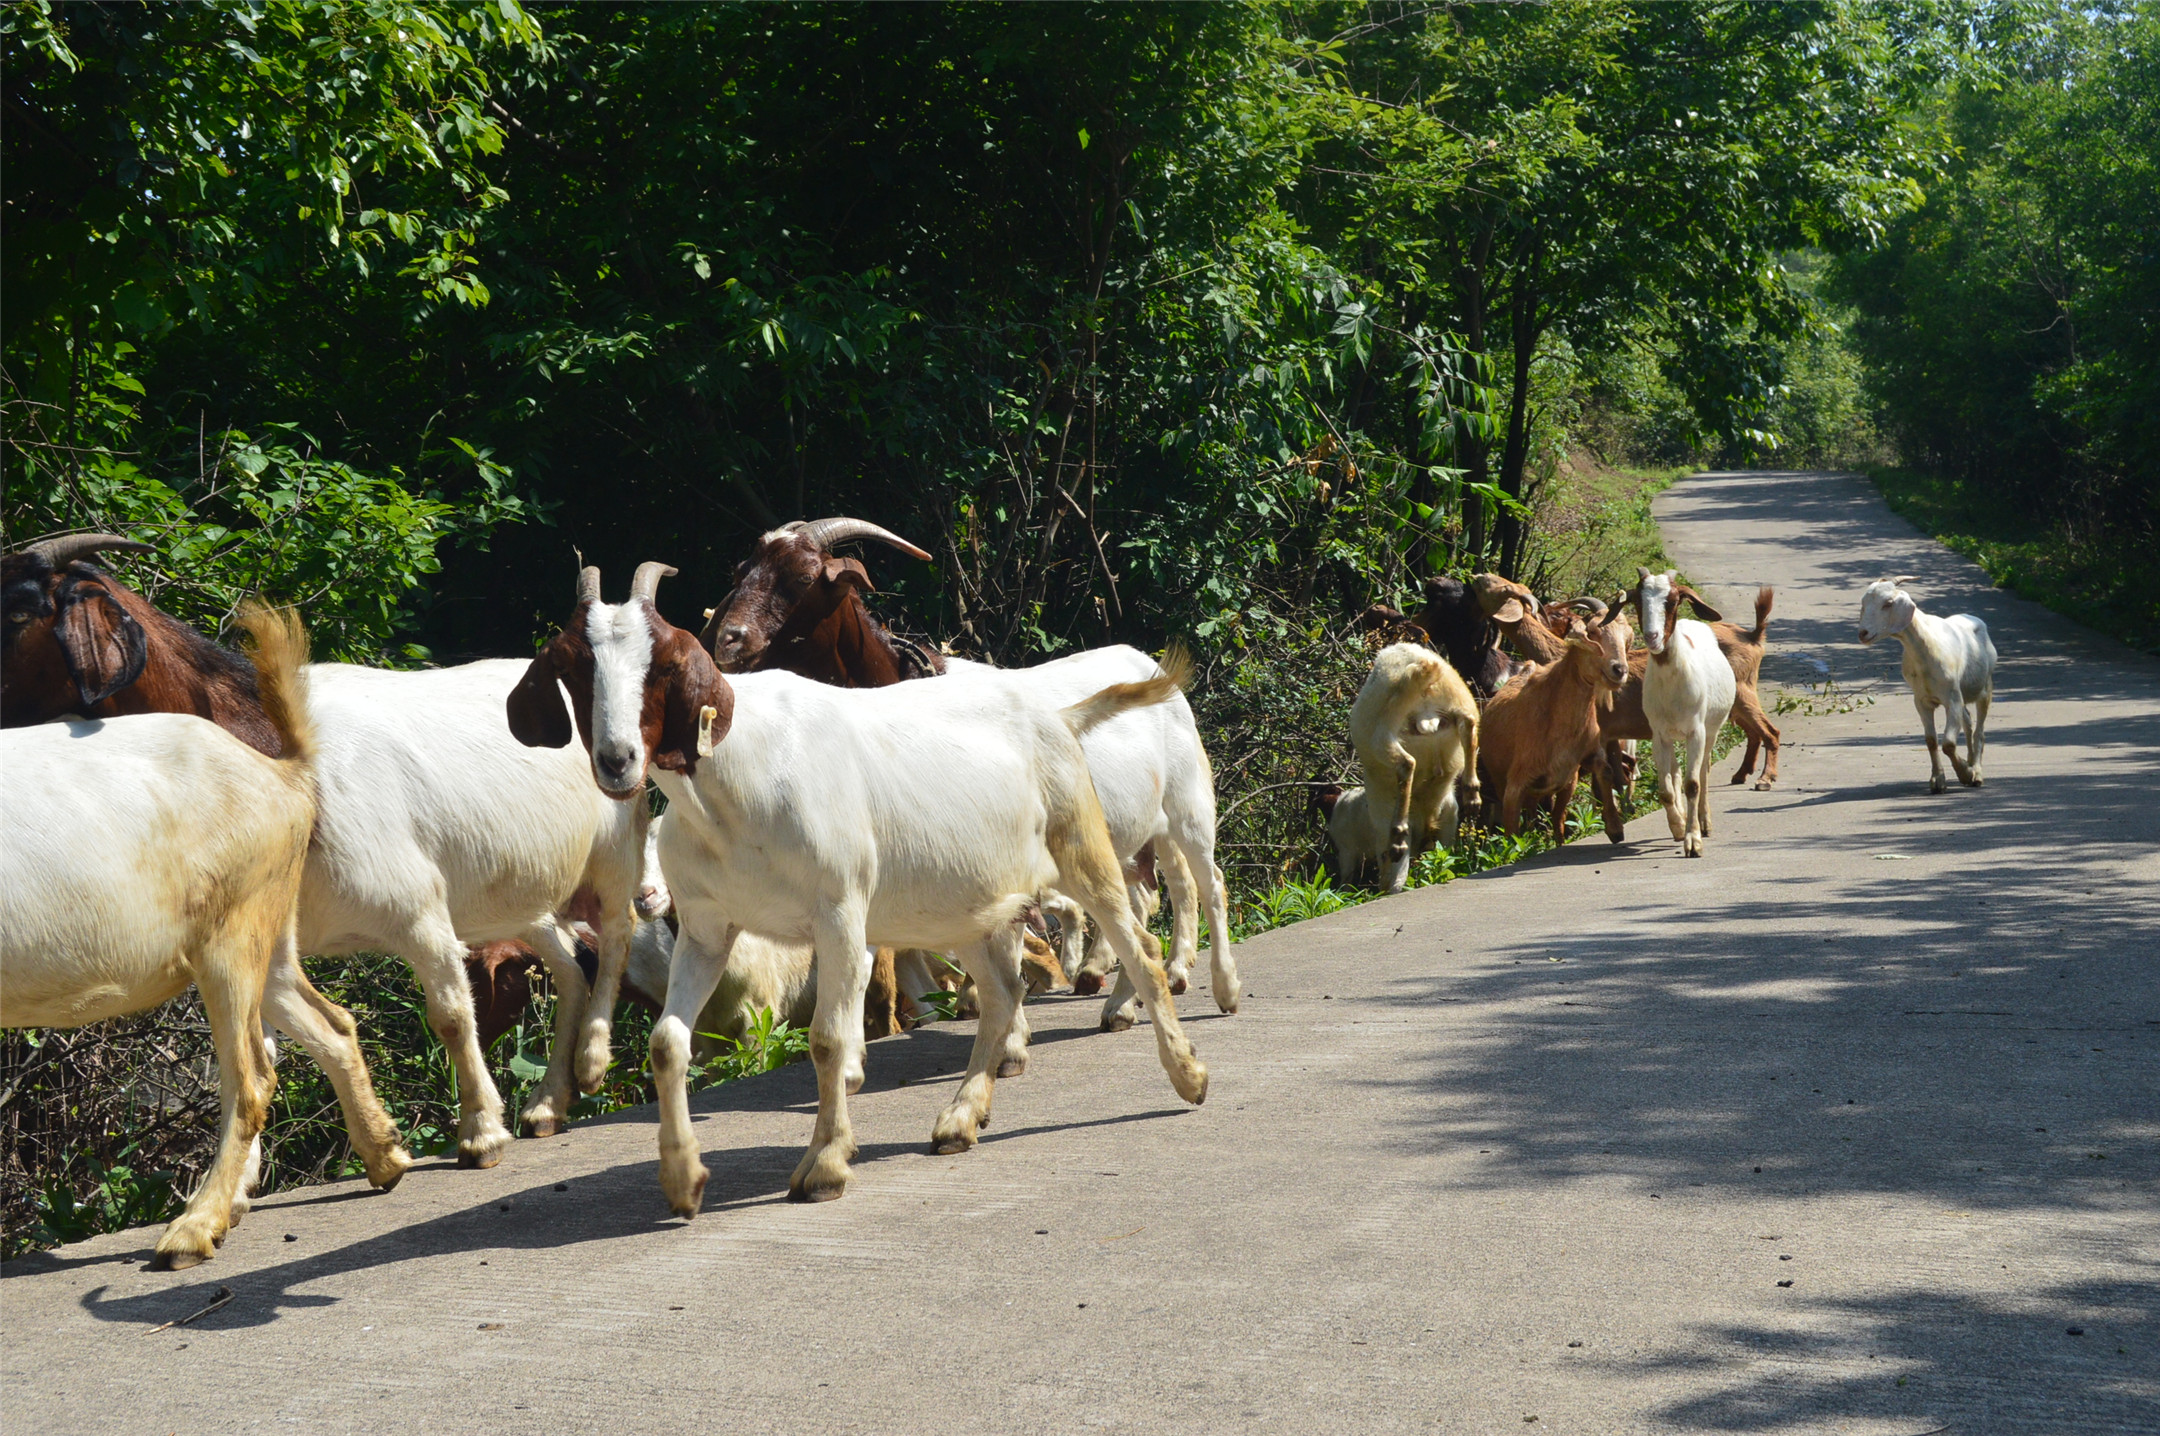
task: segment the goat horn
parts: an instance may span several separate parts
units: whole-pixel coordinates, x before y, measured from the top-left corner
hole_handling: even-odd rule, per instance
[[[876,539],[919,559],[930,560],[930,554],[887,530],[870,522],[850,517],[834,517],[811,521],[799,521],[785,527],[802,532],[822,551],[834,544],[857,538]]]
[[[631,599],[655,602],[658,583],[665,577],[675,576],[679,571],[675,567],[656,561],[647,561],[640,564],[635,573],[631,587]]]
[[[1603,601],[1594,597],[1585,596],[1569,600],[1566,606],[1574,611],[1589,613],[1601,618],[1608,612],[1608,605]]]
[[[88,533],[49,538],[26,546],[19,553],[39,558],[56,571],[76,560],[103,550],[155,552],[155,545],[109,533]]]
[[[599,602],[601,594],[601,575],[597,566],[586,566],[580,570],[577,597],[579,602]]]
[[[1891,581],[1894,586],[1902,588],[1906,584],[1915,581],[1916,576],[1909,575],[1896,578]]]

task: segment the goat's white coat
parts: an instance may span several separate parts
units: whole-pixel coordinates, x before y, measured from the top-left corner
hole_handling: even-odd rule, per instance
[[[1204,908],[1209,922],[1212,992],[1221,1011],[1235,1013],[1243,990],[1232,952],[1226,880],[1214,861],[1216,810],[1212,771],[1188,702],[1181,692],[1163,703],[1126,712],[1090,730],[1081,741],[1116,855],[1127,864],[1148,842],[1156,842],[1158,872],[1172,904],[1172,938],[1167,970],[1174,990],[1182,990],[1197,959],[1198,915]],[[1005,670],[963,660],[949,660],[945,681],[1023,682],[1054,707],[1078,702],[1111,685],[1148,680],[1162,671],[1153,658],[1130,646],[1114,645],[1022,669]],[[1136,993],[1123,972],[1104,1007],[1102,1026],[1113,1031],[1132,1026]],[[1129,882],[1127,897],[1143,925],[1152,908],[1152,894]],[[1061,943],[1061,957],[1069,958],[1080,945]],[[1077,939],[1079,924],[1062,922],[1065,932]],[[1081,970],[1077,963],[1066,969],[1068,980]]]
[[[312,955],[385,948],[411,963],[426,995],[429,1024],[447,1048],[459,1076],[461,1162],[491,1166],[509,1140],[499,1096],[480,1051],[464,962],[466,943],[523,940],[542,957],[560,995],[549,1069],[521,1118],[537,1134],[553,1133],[568,1118],[574,1074],[583,1089],[595,1089],[606,1070],[614,995],[627,957],[646,819],[642,801],[615,802],[597,791],[592,767],[581,750],[525,747],[507,729],[504,704],[528,666],[516,660],[487,660],[445,669],[401,672],[327,663],[310,667],[310,707],[317,733],[318,830],[302,884],[300,950]],[[582,887],[599,899],[600,968],[589,998],[564,910]]]
[[[291,910],[312,810],[306,783],[215,725],[193,715],[149,714],[7,729],[0,738],[8,801],[0,828],[0,1025],[72,1027],[157,1006],[197,984],[218,1050],[222,1116],[219,1154],[188,1206],[159,1242],[158,1255],[182,1266],[203,1259],[248,1206],[256,1130],[275,1079],[261,1020],[298,1039],[333,1080],[354,1145],[376,1186],[392,1186],[410,1162],[375,1097],[348,1015],[316,994],[299,967]],[[245,1103],[258,1115],[243,1122]]]
[[[651,1038],[652,1066],[661,1095],[661,1183],[673,1210],[688,1217],[698,1210],[706,1177],[690,1122],[685,1081],[692,1029],[743,930],[817,948],[817,1000],[809,1038],[821,1092],[817,1128],[790,1185],[793,1195],[822,1199],[843,1191],[854,1146],[845,1095],[859,1080],[870,944],[955,951],[976,983],[982,1014],[967,1076],[933,1132],[941,1150],[973,1145],[1020,997],[1021,911],[1036,893],[1055,886],[1080,900],[1137,982],[1153,1018],[1159,1056],[1177,1091],[1194,1102],[1205,1096],[1206,1074],[1182,1034],[1162,971],[1124,905],[1086,760],[1069,719],[1026,678],[924,681],[847,691],[776,671],[733,676],[733,722],[689,779],[665,769],[652,774],[671,804],[658,851],[679,923],[664,1010]],[[624,677],[595,644],[593,751],[628,746],[641,773],[649,760],[642,730],[609,719],[630,709],[606,690]],[[601,633],[611,621],[596,602],[587,632]]]
[[[1336,856],[1336,875],[1339,882],[1354,884],[1362,881],[1367,866],[1378,868],[1385,852],[1390,824],[1387,817],[1375,815],[1370,806],[1367,789],[1361,785],[1342,790],[1328,818],[1328,828]]]
[[[1961,783],[1983,787],[1984,726],[1992,700],[1992,676],[1998,658],[1984,621],[1971,614],[1960,614],[1945,618],[1925,614],[1903,589],[1901,580],[1877,580],[1864,591],[1858,638],[1864,645],[1886,636],[1898,638],[1903,648],[1901,669],[1922,722],[1931,765],[1930,792],[1947,790],[1941,760],[1946,754]],[[1935,726],[1935,708],[1945,709],[1946,730],[1939,741]],[[1959,758],[1952,730],[1963,732],[1967,756]]]
[[[1672,624],[1668,641],[1665,626],[1675,600],[1671,575],[1644,573],[1638,593],[1645,639],[1652,655],[1644,674],[1643,707],[1651,731],[1658,790],[1673,836],[1687,856],[1700,856],[1711,827],[1709,796],[1712,747],[1737,697],[1737,681],[1707,624],[1684,618]],[[1684,773],[1675,748],[1686,744]]]

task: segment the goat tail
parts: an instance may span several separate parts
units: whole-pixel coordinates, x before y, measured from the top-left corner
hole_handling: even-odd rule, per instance
[[[1112,685],[1083,700],[1062,709],[1061,714],[1077,737],[1128,710],[1163,703],[1183,689],[1190,677],[1193,665],[1190,655],[1182,643],[1173,642],[1162,661],[1157,676],[1146,680]]]
[[[1773,603],[1774,591],[1770,585],[1764,585],[1759,588],[1755,601],[1755,626],[1749,640],[1754,644],[1759,646],[1764,642],[1768,621]]]
[[[304,669],[309,657],[309,638],[295,611],[290,607],[274,609],[251,600],[242,605],[237,619],[249,635],[248,654],[256,669],[260,702],[265,715],[279,736],[283,759],[299,765],[297,772],[310,772],[316,753],[316,737],[307,701],[307,679]]]

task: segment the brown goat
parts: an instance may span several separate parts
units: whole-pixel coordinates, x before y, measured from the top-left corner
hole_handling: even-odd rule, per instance
[[[750,558],[738,567],[736,587],[710,615],[698,639],[723,673],[742,673],[778,668],[821,682],[846,687],[876,687],[944,671],[942,656],[892,635],[869,612],[860,595],[876,591],[862,562],[830,554],[830,545],[859,537],[875,539],[920,559],[931,555],[884,529],[856,518],[792,522],[764,535]]]
[[[149,551],[153,546],[109,534],[84,534],[44,540],[0,559],[0,727],[44,723],[72,714],[96,719],[151,712],[194,714],[209,719],[268,757],[282,756],[277,730],[263,713],[253,666],[162,611],[85,556],[103,550]]]
[[[1499,648],[1501,630],[1520,622],[1527,613],[1535,613],[1538,602],[1528,589],[1496,574],[1484,573],[1466,581],[1446,576],[1426,579],[1422,586],[1426,606],[1413,618],[1380,604],[1368,607],[1357,620],[1366,630],[1414,622],[1471,688],[1480,704],[1487,701],[1514,676],[1515,666]]]
[[[1617,603],[1592,623],[1577,621],[1560,655],[1507,686],[1487,705],[1483,718],[1479,760],[1490,813],[1496,799],[1498,824],[1509,833],[1520,832],[1523,810],[1572,793],[1581,769],[1599,755],[1604,740],[1599,727],[1599,699],[1627,682],[1627,647],[1632,634]],[[1617,806],[1601,793],[1608,827],[1617,820]]]
[[[1678,591],[1710,628],[1733,671],[1738,692],[1730,717],[1748,738],[1744,761],[1730,782],[1744,784],[1755,769],[1758,753],[1764,756],[1762,776],[1754,785],[1759,791],[1771,788],[1776,780],[1781,735],[1762,707],[1757,686],[1775,590],[1766,585],[1758,590],[1753,630],[1728,622],[1692,589],[1680,584]],[[1607,786],[1625,790],[1632,765],[1624,760],[1618,744],[1631,740],[1648,741],[1652,735],[1642,704],[1642,684],[1648,660],[1646,651],[1630,653],[1630,680],[1601,703],[1600,723],[1607,740],[1606,761],[1590,770],[1602,806],[1606,806]],[[1572,605],[1548,605],[1539,621],[1503,624],[1517,651],[1535,662],[1554,662],[1566,645],[1552,633],[1555,618],[1569,614]],[[1624,841],[1624,831],[1608,817],[1607,835],[1615,842]],[[1585,599],[1573,603],[1602,610],[1602,602]]]

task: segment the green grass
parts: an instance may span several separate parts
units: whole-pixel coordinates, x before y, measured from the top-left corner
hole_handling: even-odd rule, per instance
[[[1263,932],[1351,907],[1384,895],[1376,890],[1337,884],[1324,868],[1308,877],[1286,877],[1276,885],[1241,898],[1233,895],[1231,919],[1235,940],[1242,941]],[[1412,865],[1408,887],[1426,887],[1511,864],[1557,847],[1541,809],[1534,824],[1526,821],[1524,832],[1513,836],[1473,823],[1465,823],[1455,845],[1423,852]],[[1565,822],[1566,841],[1604,832],[1603,820],[1586,781],[1572,798]],[[1636,783],[1622,806],[1630,823],[1656,811],[1655,774],[1645,750]],[[1714,744],[1713,761],[1721,763],[1744,738],[1739,729],[1728,722]]]
[[[2080,535],[2068,523],[2039,521],[2029,509],[1953,481],[1902,468],[1878,467],[1865,470],[1893,510],[1916,526],[1982,567],[1997,585],[2146,652],[2160,652],[2160,568],[2152,538],[2118,534]]]
[[[1596,595],[1608,598],[1615,590],[1634,586],[1638,565],[1657,571],[1672,567],[1651,511],[1655,497],[1694,469],[1684,467],[1650,469],[1583,467],[1558,471],[1539,495],[1531,549],[1522,580],[1540,595]]]

